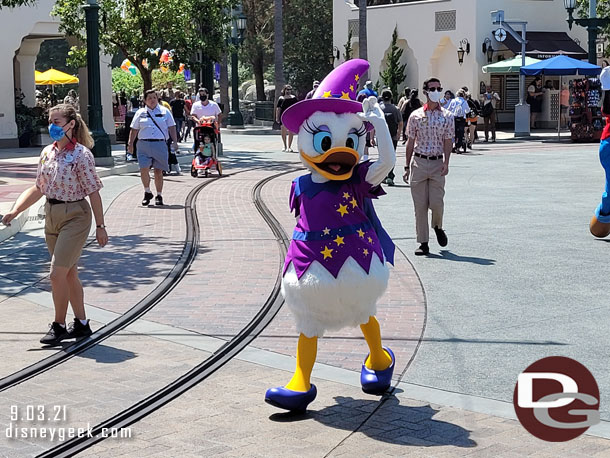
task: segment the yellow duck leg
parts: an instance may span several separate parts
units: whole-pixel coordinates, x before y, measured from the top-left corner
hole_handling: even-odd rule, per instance
[[[377,371],[381,371],[386,369],[392,364],[392,359],[388,353],[382,348],[381,336],[379,323],[375,316],[370,316],[369,321],[365,324],[359,325],[370,350],[370,354],[365,363],[365,366],[369,369]]]
[[[309,391],[311,387],[310,380],[313,367],[314,366],[317,354],[317,336],[312,337],[310,338],[301,333],[298,340],[297,353],[296,370],[291,380],[285,387],[290,390],[304,392]]]

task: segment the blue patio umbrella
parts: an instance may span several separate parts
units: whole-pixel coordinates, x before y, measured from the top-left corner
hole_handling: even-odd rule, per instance
[[[602,69],[598,66],[587,62],[578,60],[564,55],[561,55],[548,59],[529,65],[521,67],[520,74],[531,76],[538,75],[551,75],[555,76],[572,75],[596,76],[600,74]],[[560,126],[561,116],[558,114],[558,137],[560,137]],[[560,88],[561,90],[561,81]]]
[[[536,63],[522,67],[521,66],[520,73],[529,76],[538,75],[552,75],[556,76],[567,75],[585,75],[592,76],[601,74],[601,67],[563,55],[561,55],[548,59],[546,59]]]

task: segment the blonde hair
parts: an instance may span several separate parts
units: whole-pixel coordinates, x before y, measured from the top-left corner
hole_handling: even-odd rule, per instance
[[[75,121],[75,125],[73,129],[73,138],[79,143],[90,149],[94,147],[94,141],[89,131],[88,127],[80,115],[71,104],[59,104],[49,109],[49,115],[55,111],[59,111],[63,117],[69,121],[73,120]]]

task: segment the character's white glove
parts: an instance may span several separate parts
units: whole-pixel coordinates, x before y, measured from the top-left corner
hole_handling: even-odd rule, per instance
[[[363,113],[358,113],[358,116],[364,121],[370,122],[376,130],[386,130],[388,129],[384,113],[381,109],[376,97],[370,96],[362,102],[363,108]]]

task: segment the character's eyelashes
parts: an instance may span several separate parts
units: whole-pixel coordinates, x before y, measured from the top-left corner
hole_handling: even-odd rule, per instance
[[[367,131],[367,129],[364,123],[363,124],[359,130],[355,132],[359,137],[361,137],[365,135]]]
[[[305,131],[313,135],[317,134],[316,133],[321,131],[318,126],[317,126],[314,124],[310,124],[309,120],[306,120],[306,125],[304,128]]]

